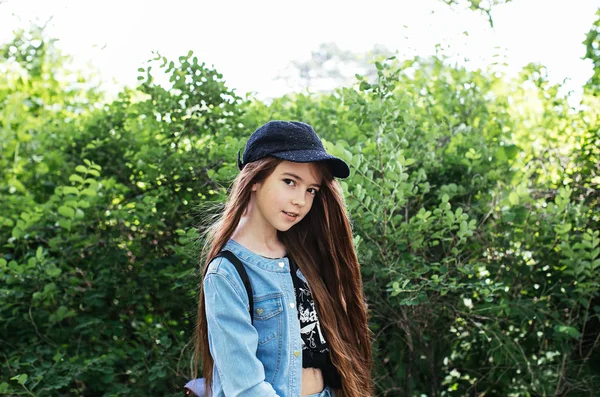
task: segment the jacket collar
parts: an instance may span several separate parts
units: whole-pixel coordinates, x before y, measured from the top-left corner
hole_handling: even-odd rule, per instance
[[[256,266],[264,270],[281,273],[290,273],[290,266],[288,257],[278,258],[270,258],[264,257],[253,252],[239,243],[232,239],[230,239],[225,245],[223,249],[231,251],[233,253],[246,264]]]

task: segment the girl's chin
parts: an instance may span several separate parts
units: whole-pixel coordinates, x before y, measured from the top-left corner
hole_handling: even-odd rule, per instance
[[[281,223],[277,225],[274,225],[277,230],[281,232],[285,232],[292,228],[295,225],[293,224],[283,224]]]

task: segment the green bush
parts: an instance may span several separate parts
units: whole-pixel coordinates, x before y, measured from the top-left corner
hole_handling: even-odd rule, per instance
[[[222,76],[189,53],[172,62],[159,55],[140,71],[139,87],[125,90],[108,104],[84,76],[68,77],[66,61],[39,32],[30,37],[24,32],[1,49],[4,79],[0,80],[0,193],[0,281],[0,343],[3,363],[0,370],[0,395],[178,395],[190,374],[190,344],[195,322],[199,234],[225,196],[228,184],[237,173],[237,153],[252,130],[269,119],[294,119],[310,122],[324,139],[328,151],[349,161],[353,174],[342,183],[351,214],[374,338],[377,394],[397,396],[528,395],[592,395],[599,386],[599,257],[597,150],[600,106],[593,90],[586,92],[581,110],[572,109],[539,65],[528,65],[517,80],[448,65],[443,58],[379,59],[375,82],[358,76],[355,85],[322,95],[287,95],[268,104],[241,98],[227,87]],[[154,70],[169,79],[166,87],[156,84]]]

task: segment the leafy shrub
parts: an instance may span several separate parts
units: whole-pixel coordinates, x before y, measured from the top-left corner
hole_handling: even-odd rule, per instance
[[[381,395],[591,395],[598,386],[599,291],[600,239],[598,229],[597,158],[598,105],[592,90],[585,94],[581,110],[571,109],[558,87],[549,85],[543,66],[529,65],[514,82],[488,72],[448,66],[443,58],[378,61],[375,82],[358,76],[356,84],[325,95],[288,95],[267,104],[241,98],[226,86],[222,76],[189,53],[172,62],[159,55],[140,70],[140,86],[122,91],[118,99],[106,104],[84,76],[69,79],[65,61],[47,39],[23,33],[1,49],[5,79],[0,80],[0,145],[1,149],[0,220],[0,341],[3,363],[0,372],[0,393],[12,395],[176,395],[189,377],[190,344],[195,318],[199,232],[226,194],[227,185],[236,174],[236,155],[251,131],[271,118],[309,121],[324,139],[327,150],[349,161],[353,175],[342,183],[351,213],[374,335],[377,391]],[[153,68],[169,81],[165,87],[158,84]]]

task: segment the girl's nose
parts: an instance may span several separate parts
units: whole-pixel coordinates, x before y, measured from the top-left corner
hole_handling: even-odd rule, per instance
[[[300,194],[302,195],[297,195],[292,201],[293,204],[302,207],[305,205],[305,199],[304,194]]]

